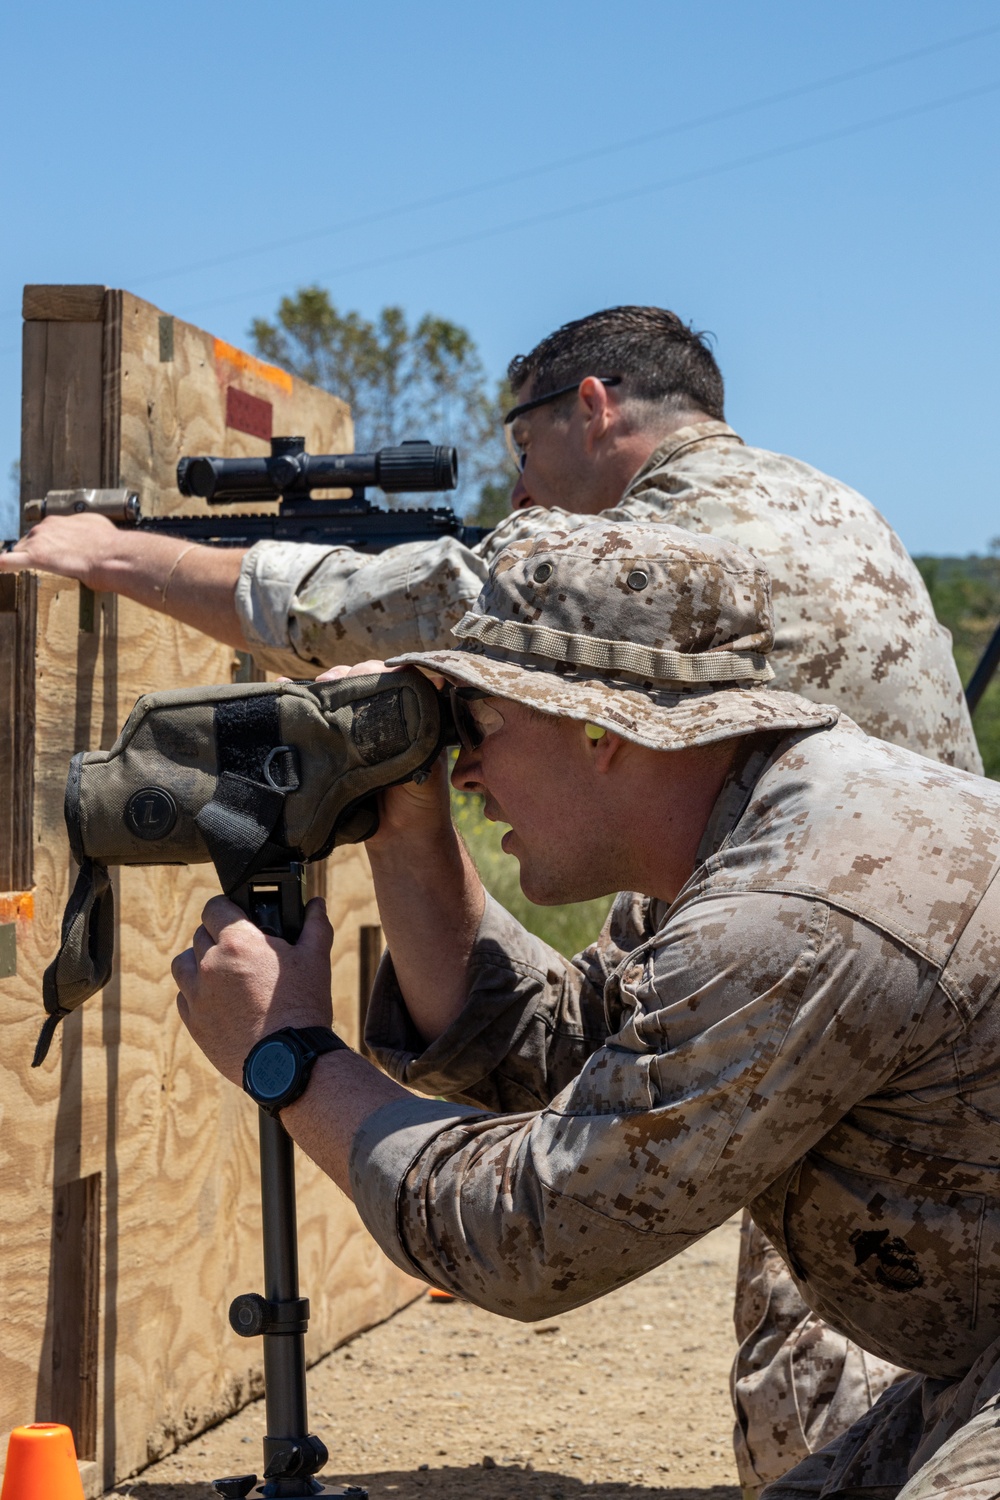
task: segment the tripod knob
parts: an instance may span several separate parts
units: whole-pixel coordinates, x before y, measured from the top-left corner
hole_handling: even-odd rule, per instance
[[[237,1295],[229,1308],[229,1321],[234,1331],[242,1337],[251,1337],[262,1334],[271,1322],[272,1314],[271,1304],[261,1295],[254,1293]]]
[[[257,1483],[257,1475],[245,1475],[220,1479],[213,1482],[213,1489],[226,1500],[243,1500]]]
[[[298,1298],[277,1302],[271,1301],[256,1293],[238,1295],[230,1305],[229,1312],[230,1325],[236,1333],[243,1337],[250,1337],[270,1333],[303,1333],[307,1330],[310,1308],[308,1298]]]

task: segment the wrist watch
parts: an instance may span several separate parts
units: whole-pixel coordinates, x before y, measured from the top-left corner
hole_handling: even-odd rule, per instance
[[[243,1088],[262,1109],[277,1119],[282,1109],[300,1097],[307,1087],[314,1063],[320,1055],[337,1050],[350,1050],[347,1045],[332,1029],[325,1027],[288,1028],[274,1031],[260,1040],[247,1055],[243,1069]]]

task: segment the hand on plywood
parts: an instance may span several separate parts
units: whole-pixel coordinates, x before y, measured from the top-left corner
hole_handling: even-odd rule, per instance
[[[240,1087],[244,1060],[252,1047],[264,1036],[283,1027],[328,1026],[332,1024],[331,977],[332,929],[323,899],[316,898],[308,903],[303,931],[294,945],[262,933],[233,902],[221,895],[207,902],[190,948],[175,958],[170,969],[178,988],[177,1004],[181,1019],[204,1054],[225,1077]]]
[[[238,623],[234,597],[245,549],[202,546],[171,537],[152,535],[120,528],[107,518],[90,512],[73,515],[50,515],[32,527],[7,553],[0,552],[0,573],[37,570],[76,580],[95,591],[120,594],[190,625],[238,650],[248,646]]]

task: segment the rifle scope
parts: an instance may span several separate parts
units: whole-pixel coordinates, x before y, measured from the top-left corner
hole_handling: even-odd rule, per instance
[[[416,440],[368,453],[314,455],[306,454],[304,437],[272,438],[272,456],[265,458],[186,457],[180,460],[177,470],[178,488],[183,495],[202,497],[210,503],[226,503],[241,499],[307,495],[314,489],[361,489],[372,484],[387,492],[424,492],[454,489],[457,485],[458,465],[457,449]]]

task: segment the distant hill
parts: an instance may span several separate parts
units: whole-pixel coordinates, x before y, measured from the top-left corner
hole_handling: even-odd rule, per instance
[[[984,556],[951,557],[919,556],[914,559],[928,589],[937,618],[951,632],[954,654],[962,682],[967,685],[975,666],[1000,620],[1000,554],[992,551]],[[974,725],[987,775],[1000,781],[1000,676],[999,672],[982,699],[974,719]]]

